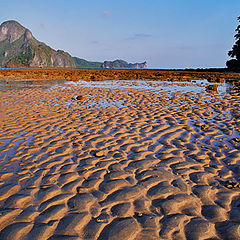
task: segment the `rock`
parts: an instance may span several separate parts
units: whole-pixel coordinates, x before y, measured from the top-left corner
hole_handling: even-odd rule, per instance
[[[214,85],[210,85],[206,86],[206,91],[209,92],[218,92],[218,85],[216,84],[212,84]]]
[[[84,96],[80,95],[76,97],[76,100],[83,100],[84,98]]]
[[[94,155],[97,157],[103,157],[104,156],[104,152],[102,151],[96,151]]]
[[[12,20],[4,22],[0,26],[0,42],[3,43],[1,51],[5,53],[1,56],[1,61],[0,65],[7,67],[70,67],[76,67],[75,61],[68,53],[61,50],[55,50],[43,43],[38,41],[32,34],[30,30],[27,29],[17,22]],[[14,43],[18,40],[18,44]]]
[[[146,68],[147,66],[147,65],[146,61],[142,63],[127,63],[126,61],[120,60],[117,60],[113,61],[104,61],[104,62],[101,67],[104,68],[116,69],[121,68],[119,69],[123,68],[136,69]]]

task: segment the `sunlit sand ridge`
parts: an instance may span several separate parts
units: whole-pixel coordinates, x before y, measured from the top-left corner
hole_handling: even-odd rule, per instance
[[[146,88],[137,87],[141,83],[134,81],[127,88],[115,89],[104,88],[100,86],[92,88],[83,84],[61,84],[52,88],[3,86],[0,97],[0,239],[169,239],[239,239],[240,214],[239,183],[240,140],[239,136],[240,118],[239,106],[240,100],[237,92],[232,89],[218,93],[213,87],[209,92],[205,92],[205,85],[189,83],[184,85],[184,89],[179,85],[173,93],[167,84],[150,83]]]

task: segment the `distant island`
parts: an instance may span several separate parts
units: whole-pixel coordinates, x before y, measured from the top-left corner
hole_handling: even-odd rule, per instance
[[[75,68],[98,68],[131,69],[136,69],[147,68],[147,62],[139,63],[129,63],[123,60],[108,61],[100,62],[88,61],[84,59],[76,57],[73,57],[68,53],[62,50],[55,50],[50,47],[44,43],[37,40],[33,35],[30,30],[24,27],[16,21],[12,20],[4,22],[0,25],[0,67],[12,68],[21,67],[34,67],[45,68],[52,67]]]

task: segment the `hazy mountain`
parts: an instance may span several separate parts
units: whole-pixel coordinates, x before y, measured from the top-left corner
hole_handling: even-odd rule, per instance
[[[31,31],[24,27],[16,21],[11,20],[4,22],[0,25],[0,67],[58,67],[99,68],[141,68],[146,67],[146,63],[140,64],[129,64],[122,60],[111,61],[99,62],[93,62],[82,59],[77,57],[73,57],[68,53],[61,50],[55,50],[43,43],[39,41],[32,35]]]

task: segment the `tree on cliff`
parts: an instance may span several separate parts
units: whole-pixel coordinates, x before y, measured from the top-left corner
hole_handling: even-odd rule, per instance
[[[240,25],[238,25],[235,31],[236,31],[236,33],[234,37],[235,37],[236,41],[232,48],[233,49],[229,51],[228,54],[231,58],[235,58],[233,59],[232,59],[226,62],[227,67],[230,68],[240,68]],[[239,15],[238,20],[240,23],[240,17]]]

